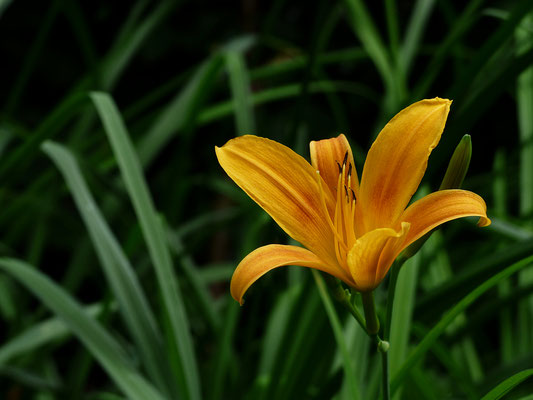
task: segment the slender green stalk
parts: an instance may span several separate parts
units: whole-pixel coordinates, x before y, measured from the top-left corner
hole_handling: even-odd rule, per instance
[[[383,400],[389,400],[390,398],[389,365],[388,358],[389,343],[381,339],[378,334],[380,327],[379,320],[377,316],[376,311],[373,292],[363,292],[362,297],[368,335],[376,342],[377,348],[381,354],[382,364],[382,380]]]
[[[375,306],[373,290],[369,292],[363,292],[362,295],[363,305],[365,316],[367,331],[367,333],[371,336],[377,335],[380,327],[379,320],[377,317]]]
[[[382,382],[383,396],[383,400],[390,400],[390,391],[389,376],[389,372],[388,351],[386,351],[380,350],[382,362]]]
[[[338,317],[328,292],[323,278],[317,270],[311,270],[322,301],[331,324],[340,353],[343,359],[343,367],[348,380],[350,393],[352,399],[357,399],[360,397],[359,393],[359,389],[356,382],[353,361],[349,353],[341,322]]]
[[[339,280],[334,288],[334,297],[345,306],[365,332],[367,331],[366,324],[364,318],[357,307],[354,301],[355,295],[345,290]]]
[[[387,303],[386,316],[384,325],[383,338],[384,340],[388,340],[390,336],[391,323],[392,317],[393,303],[396,289],[396,285],[399,273],[401,267],[406,260],[403,258],[398,258],[394,263],[391,269],[390,274],[387,299]]]

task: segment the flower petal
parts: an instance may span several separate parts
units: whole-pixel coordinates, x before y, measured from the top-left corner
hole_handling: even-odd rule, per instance
[[[312,268],[320,270],[330,274],[344,281],[348,284],[353,286],[353,283],[347,273],[341,269],[327,265],[313,253],[301,247],[285,245],[277,245],[273,244],[258,248],[246,256],[240,263],[233,274],[230,288],[232,297],[242,305],[243,303],[243,295],[254,282],[266,273],[275,268],[284,266],[293,265]]]
[[[269,139],[246,135],[229,141],[221,148],[216,147],[216,152],[219,162],[228,175],[258,204],[268,213],[287,234],[313,252],[324,261],[331,264],[336,263],[333,233],[326,219],[324,207],[321,201],[318,179],[322,179],[307,161],[287,147]],[[328,212],[334,209],[334,201],[329,191],[323,190]]]
[[[348,254],[347,261],[353,279],[357,290],[364,291],[372,290],[379,285],[397,255],[396,249],[402,245],[406,237],[409,230],[409,223],[402,223],[400,231],[396,231],[390,228],[380,228],[368,232],[357,240]]]
[[[441,224],[454,219],[470,216],[476,216],[480,217],[478,226],[482,227],[490,225],[491,221],[486,214],[486,205],[483,199],[475,193],[469,191],[456,189],[443,190],[432,193],[415,202],[407,208],[399,221],[411,223],[411,227],[404,244],[402,250],[428,232]]]
[[[337,163],[342,165],[346,152],[348,154],[347,159],[347,163],[351,163],[353,170],[351,174],[353,183],[353,189],[357,195],[359,187],[359,183],[351,149],[347,139],[343,133],[338,136],[339,137],[310,142],[310,149],[311,161],[314,168],[319,171],[322,177],[331,191],[332,195],[335,195],[338,182],[339,171]]]
[[[403,212],[417,188],[424,174],[431,151],[438,143],[444,127],[450,107],[451,101],[446,99],[435,98],[417,102],[401,111],[384,127],[370,149],[365,163],[361,181],[359,201],[363,210],[364,228],[365,232],[381,227],[391,226]]]

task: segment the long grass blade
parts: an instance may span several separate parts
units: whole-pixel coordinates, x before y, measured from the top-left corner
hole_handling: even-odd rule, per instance
[[[444,61],[451,50],[461,37],[463,37],[478,18],[478,10],[486,0],[471,0],[466,6],[449,31],[445,33],[445,38],[440,44],[437,50],[428,64],[424,72],[419,76],[421,77],[413,93],[413,98],[424,98],[434,80],[438,77],[441,70],[445,64]]]
[[[164,307],[164,312],[169,322],[171,345],[178,355],[176,365],[180,387],[184,392],[186,398],[197,400],[201,398],[197,365],[191,336],[189,330],[189,324],[180,289],[176,278],[163,226],[156,213],[155,207],[142,172],[142,168],[118,110],[112,99],[106,93],[94,92],[90,95],[101,119],[115,156],[131,200],[140,223],[143,235],[148,247],[149,253],[155,269]]]
[[[308,89],[310,93],[349,93],[363,97],[373,102],[378,103],[379,99],[375,92],[365,85],[354,82],[322,81],[310,82]],[[264,90],[253,94],[252,99],[254,106],[299,96],[301,92],[301,84],[291,84]],[[235,112],[233,101],[225,101],[205,109],[199,114],[198,121],[201,124],[206,124],[230,115]]]
[[[415,312],[420,317],[427,314],[438,315],[446,310],[445,306],[457,301],[463,296],[490,277],[502,271],[506,265],[517,262],[533,253],[533,243],[530,239],[524,241],[507,245],[506,248],[489,255],[478,262],[472,263],[467,270],[455,274],[453,278],[420,297],[417,301]]]
[[[361,397],[356,378],[355,371],[351,355],[349,354],[347,344],[345,340],[343,328],[329,294],[324,280],[318,271],[312,270],[313,277],[325,309],[339,349],[339,351],[342,356],[345,378],[347,380],[351,399],[360,399]]]
[[[169,373],[169,365],[165,355],[163,338],[157,326],[155,318],[133,268],[106,222],[86,184],[74,156],[64,147],[56,143],[48,141],[43,144],[43,149],[53,160],[63,175],[83,219],[112,290],[118,301],[122,314],[141,353],[145,364],[153,380],[169,394],[173,393],[173,381]]]
[[[520,216],[528,223],[524,224],[529,228],[533,227],[531,220],[533,213],[533,115],[531,111],[533,107],[533,67],[529,67],[517,78],[516,94],[517,100],[520,148],[520,162],[519,183]],[[530,353],[533,348],[533,296],[519,303],[518,319],[517,349],[519,353]],[[533,44],[530,28],[533,18],[533,14],[529,14],[516,29],[515,35],[521,44],[517,50],[518,55],[533,51]],[[526,286],[533,282],[533,267],[520,272],[519,281],[520,286]]]
[[[521,0],[513,8],[509,15],[498,29],[485,41],[483,46],[475,54],[474,59],[470,61],[451,91],[451,98],[458,99],[459,94],[463,94],[466,88],[474,81],[474,77],[487,65],[487,61],[506,43],[513,37],[517,24],[526,16],[533,6],[529,0]]]
[[[60,319],[55,317],[33,325],[15,337],[7,341],[0,346],[0,365],[6,365],[12,359],[32,352],[45,345],[64,337],[72,333],[68,326]],[[102,312],[102,307],[99,303],[84,308],[84,312],[91,318],[95,318]]]
[[[483,397],[481,400],[498,400],[504,396],[522,382],[531,376],[533,376],[533,369],[527,369],[516,374],[508,378],[504,381],[499,384]]]
[[[195,72],[186,85],[163,110],[140,142],[138,148],[139,157],[143,165],[146,166],[152,162],[155,156],[171,139],[175,135],[183,131],[187,125],[193,121],[196,116],[196,113],[203,100],[214,85],[214,80],[217,78],[222,66],[222,56],[218,54],[213,56],[202,64]]]
[[[412,64],[421,40],[423,33],[435,4],[435,0],[418,0],[414,6],[404,39],[401,46],[399,54],[399,62],[401,70],[407,75]]]
[[[408,350],[414,306],[419,266],[420,266],[420,255],[417,254],[403,265],[399,272],[396,287],[393,306],[390,330],[390,338],[386,338],[392,343],[389,352],[389,363],[390,375],[393,376],[398,371],[405,360]],[[394,398],[399,398],[398,393]]]
[[[347,16],[353,30],[379,71],[385,85],[389,91],[392,101],[388,106],[392,107],[394,103],[398,104],[400,100],[400,94],[398,86],[400,80],[399,77],[394,75],[394,70],[391,64],[390,56],[368,11],[364,3],[360,0],[343,0],[348,11]]]
[[[232,343],[237,325],[238,317],[240,313],[240,307],[230,299],[227,300],[231,302],[227,308],[224,317],[224,323],[220,333],[219,346],[219,351],[214,361],[215,365],[213,374],[211,391],[210,392],[212,400],[216,400],[222,398],[224,391],[224,383],[228,373],[228,365],[229,365],[233,355]]]
[[[9,177],[17,176],[11,173],[19,168],[13,167],[18,164],[23,165],[28,162],[28,159],[38,151],[39,147],[43,141],[54,137],[73,117],[79,111],[81,107],[87,100],[86,93],[75,93],[62,101],[49,115],[23,144],[19,146],[6,157],[0,165],[0,179],[5,183],[8,170],[10,172]],[[25,163],[20,161],[25,159]]]
[[[444,315],[444,316],[431,330],[411,353],[401,368],[394,376],[391,383],[391,393],[393,393],[399,388],[401,383],[409,371],[418,360],[425,354],[432,344],[445,330],[448,325],[460,314],[480,296],[500,282],[529,265],[533,260],[533,256],[530,256],[514,264],[489,279],[476,288],[466,296]]]
[[[133,56],[138,50],[157,25],[165,18],[169,16],[171,10],[176,7],[176,2],[172,0],[167,0],[158,4],[154,11],[149,15],[141,19],[141,22],[132,29],[124,30],[110,51],[104,64],[105,74],[102,74],[102,87],[108,90],[112,88]]]
[[[228,51],[225,55],[226,67],[229,74],[230,84],[233,100],[235,113],[236,127],[236,131],[238,135],[247,134],[255,133],[255,120],[253,110],[253,103],[251,99],[250,81],[244,57],[242,53],[237,51]]]
[[[125,351],[113,337],[95,320],[67,293],[47,277],[31,266],[19,260],[6,258],[0,258],[0,269],[12,276],[28,289],[65,322],[72,331],[85,345],[124,393],[130,398],[136,400],[144,400],[149,399],[164,400],[160,393],[135,370]]]

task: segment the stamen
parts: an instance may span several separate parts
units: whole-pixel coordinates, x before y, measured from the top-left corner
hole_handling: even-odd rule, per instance
[[[347,229],[349,233],[348,242],[349,246],[353,246],[356,240],[355,229],[355,199],[353,199],[351,205],[351,210],[349,218],[349,222],[347,225]]]
[[[351,176],[352,169],[352,165],[350,162],[348,165],[348,171],[347,175],[349,179]]]
[[[340,251],[339,244],[344,243],[344,239],[340,236],[339,231],[339,215],[341,212],[342,203],[339,201],[340,197],[340,185],[341,175],[339,175],[339,183],[337,186],[337,200],[335,206],[335,216],[333,222],[334,227],[335,225],[335,230],[336,234],[335,237],[335,254],[340,265],[344,265],[344,260],[342,256],[342,252]],[[345,251],[348,251],[347,247]]]
[[[342,168],[338,161],[336,161],[337,167],[338,165],[339,173],[340,174],[342,174]]]
[[[343,167],[346,165],[348,157],[348,151],[346,151],[344,156],[343,163],[342,162]]]
[[[352,198],[355,205],[356,200],[356,196],[354,191],[351,187],[350,189],[352,194]]]
[[[346,243],[345,221],[344,208],[344,203],[342,200],[342,185],[344,174],[344,167],[343,170],[343,174],[338,176],[337,189],[337,195],[334,222],[338,235],[342,239],[338,242],[344,245],[345,251],[338,254],[338,260],[341,265],[345,265],[347,252],[348,250]]]
[[[347,247],[343,242],[337,231],[337,229],[331,219],[327,206],[320,176],[320,172],[317,170],[317,174],[321,204],[327,221],[337,241],[342,245],[343,249],[347,251]],[[335,243],[336,252],[338,246]]]

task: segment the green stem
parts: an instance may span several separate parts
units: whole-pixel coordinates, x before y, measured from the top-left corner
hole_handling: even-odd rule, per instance
[[[374,298],[373,292],[363,292],[362,297],[367,329],[367,333],[376,341],[378,351],[381,353],[382,363],[382,380],[383,400],[390,400],[390,386],[389,377],[388,356],[389,342],[382,340],[378,334],[380,327],[379,320],[376,313]]]
[[[388,356],[389,342],[381,339],[378,334],[380,326],[376,312],[373,292],[365,292],[361,293],[362,297],[365,319],[360,313],[354,302],[354,293],[349,293],[343,288],[341,283],[337,281],[335,286],[332,287],[335,298],[343,304],[350,312],[356,320],[372,339],[376,343],[377,349],[381,354],[382,362],[382,382],[383,400],[390,400],[390,386],[389,375]],[[397,264],[398,270],[402,263]]]
[[[340,282],[341,281],[337,281],[335,286],[333,288],[333,292],[336,299],[344,305],[356,320],[366,333],[366,326],[365,321],[359,310],[355,304],[352,300],[354,295],[353,293],[347,293]]]
[[[398,258],[394,263],[391,269],[390,276],[387,299],[387,305],[385,322],[384,323],[383,340],[388,340],[390,337],[390,333],[392,316],[394,299],[397,281],[400,269],[403,264],[406,260],[405,258]]]
[[[388,353],[388,342],[380,342],[383,343],[387,343],[387,349],[382,349],[378,344],[378,348],[381,354],[382,362],[382,382],[383,396],[383,400],[390,400],[390,385],[389,376]]]
[[[371,336],[377,335],[380,326],[379,321],[377,317],[375,306],[373,291],[368,292],[362,292],[362,297],[363,305],[365,316],[367,331],[367,333]]]

